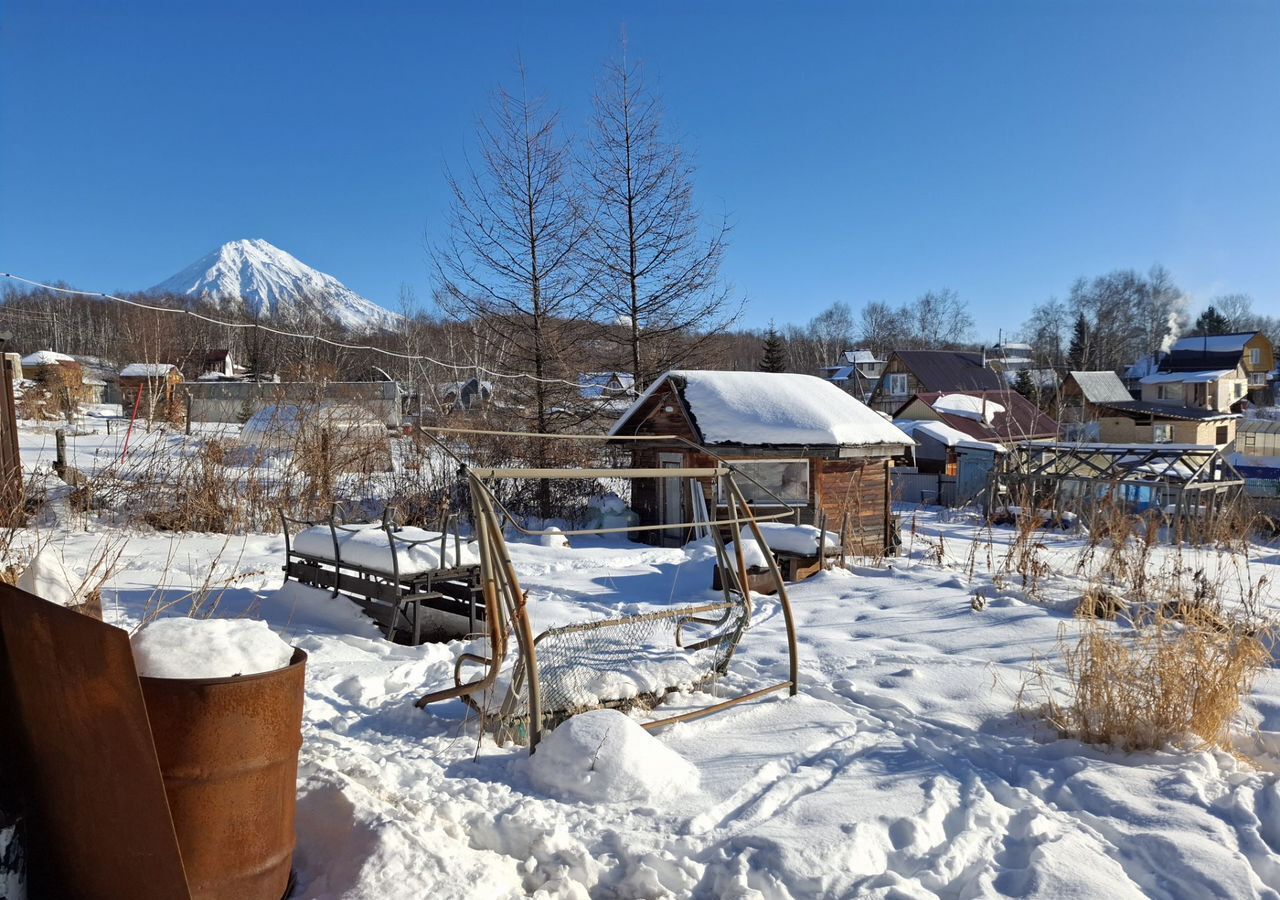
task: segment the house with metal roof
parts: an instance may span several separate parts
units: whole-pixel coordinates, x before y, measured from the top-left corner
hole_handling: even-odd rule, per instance
[[[1002,377],[987,366],[983,353],[943,350],[914,350],[892,352],[868,401],[872,409],[891,414],[915,395],[920,393],[949,392],[997,391],[1006,390],[1008,386]]]
[[[1224,411],[1233,408],[1238,411],[1244,400],[1255,406],[1274,406],[1274,373],[1276,361],[1273,345],[1265,333],[1256,331],[1225,334],[1187,336],[1176,341],[1167,353],[1135,363],[1126,373],[1127,387],[1140,392],[1143,401],[1181,403],[1189,406]]]
[[[1232,412],[1187,405],[1173,400],[1173,394],[1158,401],[1134,398],[1113,371],[1089,372],[1072,371],[1063,385],[1061,418],[1064,439],[1124,444],[1169,443],[1224,446],[1234,438],[1238,415]],[[1204,373],[1182,373],[1193,379],[1201,377]],[[1182,385],[1177,380],[1161,383]]]
[[[1008,446],[1029,440],[1052,440],[1058,437],[1058,423],[1016,391],[1006,389],[993,391],[926,392],[915,395],[893,412],[894,420],[936,421],[944,423],[974,440]]]
[[[885,361],[877,358],[870,349],[844,350],[838,364],[824,367],[821,373],[822,377],[859,399],[865,402],[874,388],[885,366]]]

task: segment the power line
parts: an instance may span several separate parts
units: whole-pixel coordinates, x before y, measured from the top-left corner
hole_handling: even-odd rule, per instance
[[[257,323],[238,322],[211,317],[188,308],[176,308],[144,303],[100,292],[81,291],[43,283],[10,273],[0,272],[0,276],[36,287],[64,294],[104,299],[151,311],[189,316],[219,326],[241,329],[258,329],[283,337],[315,341],[343,349],[379,353],[389,357],[409,361],[427,362],[449,370],[470,373],[480,373],[496,379],[524,379],[535,382],[567,385],[576,389],[582,387],[578,382],[557,378],[545,378],[523,373],[501,373],[483,367],[453,364],[424,355],[406,354],[368,345],[355,344],[329,339],[319,335],[296,332]]]

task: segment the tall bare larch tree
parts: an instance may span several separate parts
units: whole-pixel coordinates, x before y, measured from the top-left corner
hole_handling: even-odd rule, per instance
[[[479,160],[459,176],[447,173],[453,200],[448,238],[432,252],[440,287],[436,299],[452,317],[475,324],[494,354],[487,367],[530,377],[502,382],[512,409],[529,409],[529,423],[542,433],[556,429],[555,411],[566,404],[575,372],[569,355],[575,334],[575,320],[584,315],[589,277],[583,252],[589,224],[574,186],[569,144],[559,134],[559,115],[540,98],[529,98],[522,68],[519,94],[497,89],[488,116],[478,124]]]
[[[662,107],[656,95],[645,86],[640,65],[629,63],[623,53],[622,59],[609,63],[594,100],[592,132],[585,161],[585,184],[595,206],[595,223],[588,251],[597,270],[593,293],[604,321],[604,341],[626,351],[627,364],[640,389],[663,372],[695,361],[711,337],[734,321],[741,310],[719,278],[729,227],[726,219],[707,229],[693,201],[693,168],[678,145],[665,138]]]

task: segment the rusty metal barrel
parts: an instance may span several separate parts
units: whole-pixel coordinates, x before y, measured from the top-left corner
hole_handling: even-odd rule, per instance
[[[296,649],[288,666],[269,672],[238,677],[202,679],[140,678],[166,792],[192,897],[196,900],[280,900],[289,888],[295,829],[297,764],[301,738],[306,653]]]

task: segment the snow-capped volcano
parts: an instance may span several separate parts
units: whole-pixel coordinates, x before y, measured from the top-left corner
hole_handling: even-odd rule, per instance
[[[306,265],[290,254],[261,239],[229,241],[147,292],[206,299],[225,309],[241,309],[251,313],[255,311],[278,320],[298,320],[313,311],[335,319],[351,330],[367,330],[393,327],[401,317],[358,295],[332,276]]]

